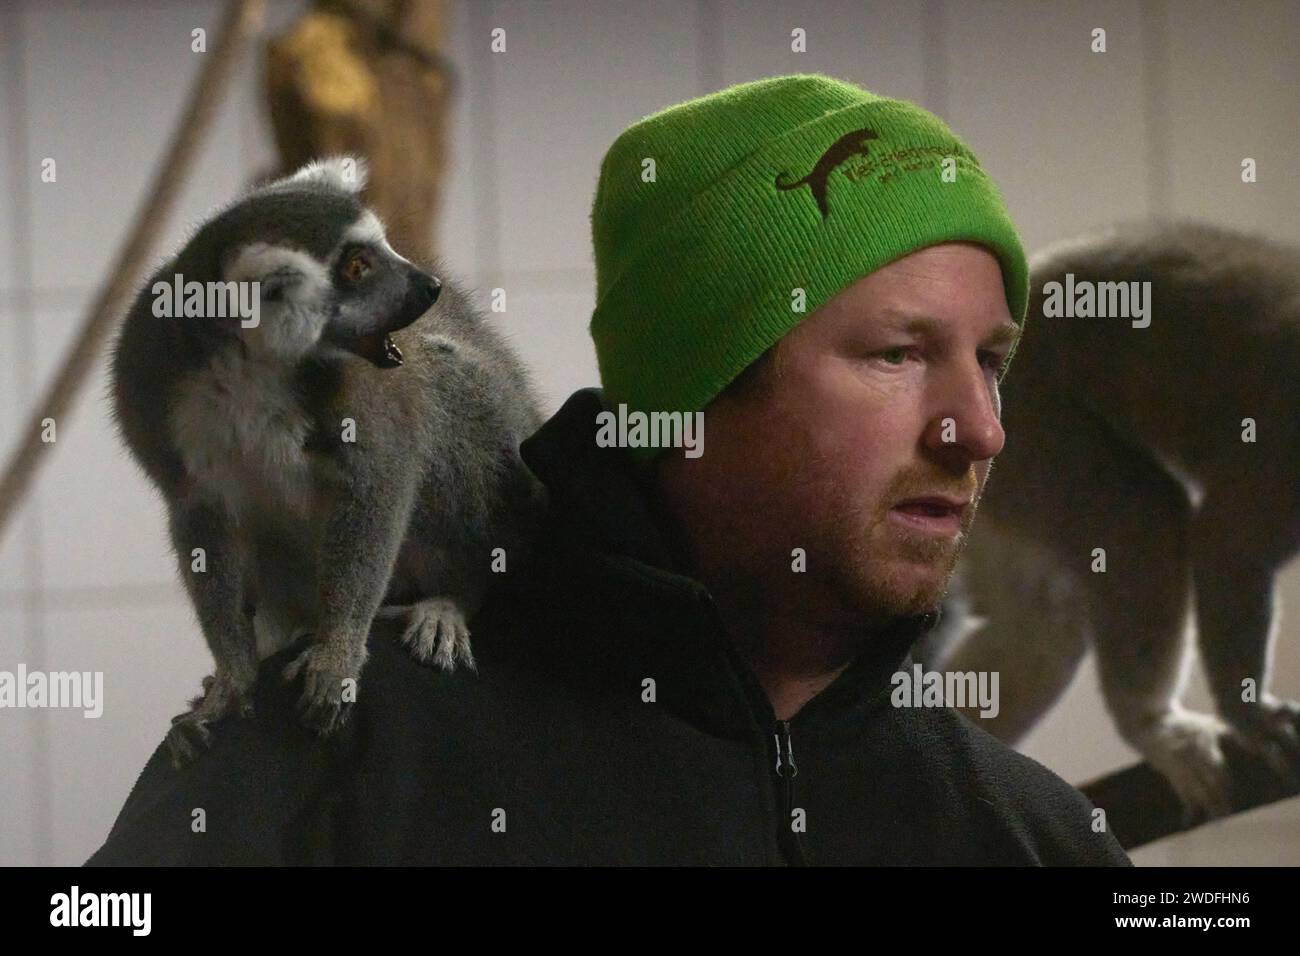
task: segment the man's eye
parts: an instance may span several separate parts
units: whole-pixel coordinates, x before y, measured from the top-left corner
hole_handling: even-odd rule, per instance
[[[993,371],[1000,376],[1005,370],[1007,358],[992,352],[981,352],[981,358],[982,364]]]
[[[354,253],[345,263],[343,271],[344,277],[350,281],[357,281],[364,277],[370,271],[371,267],[367,257],[362,253]]]
[[[901,365],[906,359],[910,348],[901,346],[880,351],[876,353],[874,357],[882,358],[887,364],[896,365]]]

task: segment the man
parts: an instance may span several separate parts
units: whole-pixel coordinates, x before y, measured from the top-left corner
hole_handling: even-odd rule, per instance
[[[1126,857],[1086,798],[1043,767],[1005,747],[953,710],[896,693],[914,640],[931,627],[993,459],[1003,444],[996,379],[1009,359],[1026,305],[1026,264],[996,189],[953,133],[930,113],[817,74],[746,83],[657,113],[625,130],[604,159],[592,215],[599,293],[591,325],[604,388],[579,390],[520,450],[549,491],[550,511],[530,560],[512,564],[471,626],[479,673],[422,668],[394,643],[393,629],[376,624],[354,716],[335,738],[316,742],[293,722],[293,691],[275,679],[287,653],[264,663],[255,719],[218,724],[210,752],[179,774],[156,752],[93,863],[1128,864]],[[609,447],[599,436],[606,413],[705,412],[703,448]]]

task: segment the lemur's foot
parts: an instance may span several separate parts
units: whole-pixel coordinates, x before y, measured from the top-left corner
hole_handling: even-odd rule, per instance
[[[444,670],[454,670],[458,661],[472,670],[477,670],[470,645],[470,633],[461,605],[456,599],[448,597],[433,597],[405,606],[393,605],[382,607],[377,616],[388,618],[401,617],[406,623],[401,639],[416,659],[425,663],[431,662]]]
[[[1231,813],[1232,792],[1222,749],[1222,739],[1232,731],[1227,723],[1212,715],[1176,707],[1129,732],[1125,737],[1170,783],[1183,806],[1183,827]]]
[[[165,738],[171,757],[172,766],[176,769],[182,769],[208,748],[211,740],[211,732],[207,726],[207,721],[196,718],[191,712],[173,717],[172,725]]]
[[[1264,692],[1258,702],[1235,704],[1229,708],[1220,707],[1225,719],[1231,725],[1236,739],[1246,750],[1264,761],[1282,784],[1291,790],[1300,786],[1300,704]]]
[[[315,641],[284,668],[283,677],[288,683],[303,675],[304,687],[298,706],[298,715],[302,724],[322,737],[330,736],[347,722],[356,698],[361,669],[365,659],[364,645],[343,640]]]
[[[180,769],[195,758],[210,745],[211,734],[208,725],[232,713],[242,717],[252,717],[254,713],[252,698],[253,678],[239,682],[221,671],[202,680],[202,693],[189,701],[189,710],[172,718],[172,726],[166,737],[174,768]]]

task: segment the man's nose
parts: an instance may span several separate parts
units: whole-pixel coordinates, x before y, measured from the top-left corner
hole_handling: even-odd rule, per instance
[[[1005,433],[1000,421],[1000,400],[996,387],[981,365],[973,361],[969,367],[964,364],[945,377],[939,411],[931,421],[927,436],[928,443],[939,449],[960,448],[969,459],[976,461],[990,459],[1000,453],[1005,443]]]

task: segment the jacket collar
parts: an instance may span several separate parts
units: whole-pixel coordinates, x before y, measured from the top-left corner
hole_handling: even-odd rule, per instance
[[[597,388],[585,388],[573,393],[556,414],[521,445],[521,456],[547,487],[551,502],[572,522],[571,532],[599,551],[622,555],[641,563],[670,571],[688,583],[668,541],[654,515],[652,505],[626,449],[601,447],[596,444],[597,415],[604,410],[602,392]]]
[[[545,562],[556,578],[550,585],[557,594],[578,585],[600,603],[598,628],[568,628],[573,643],[600,631],[600,648],[573,646],[569,649],[585,662],[598,657],[615,670],[640,680],[655,677],[658,702],[718,732],[739,734],[753,718],[770,731],[776,717],[753,671],[731,643],[708,589],[689,575],[679,544],[670,539],[627,449],[598,447],[596,415],[604,409],[601,389],[587,387],[574,393],[553,417],[521,444],[521,457],[547,488],[550,503],[540,545],[563,559]],[[870,647],[794,717],[795,724],[848,718],[888,697],[893,673],[910,668],[909,651],[917,639],[937,621],[937,616],[921,626],[876,635]],[[738,713],[737,694],[748,698],[752,715]]]

